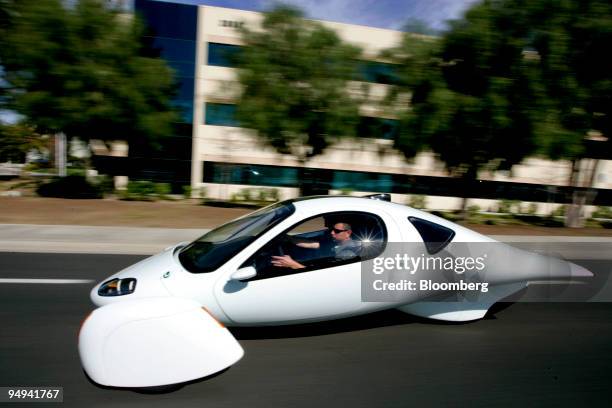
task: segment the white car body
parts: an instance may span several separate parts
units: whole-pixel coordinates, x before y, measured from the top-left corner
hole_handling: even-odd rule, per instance
[[[423,243],[423,238],[408,217],[413,217],[453,230],[452,243],[471,242],[495,243],[492,239],[428,213],[382,200],[352,197],[315,197],[288,201],[280,204],[294,207],[292,213],[268,229],[214,270],[206,273],[192,273],[182,265],[179,255],[186,244],[179,244],[114,274],[92,289],[91,296],[93,303],[99,307],[86,320],[80,332],[79,350],[83,367],[92,380],[102,385],[121,387],[148,387],[180,383],[204,377],[223,370],[237,362],[243,356],[243,350],[228,330],[220,325],[233,326],[279,325],[329,320],[394,308],[419,316],[448,321],[466,321],[482,318],[495,302],[526,287],[528,280],[570,278],[591,276],[590,272],[576,265],[567,263],[570,273],[562,276],[540,271],[543,257],[534,258],[510,274],[502,267],[497,275],[492,273],[491,289],[473,302],[460,301],[428,302],[428,294],[416,291],[386,302],[363,302],[362,297],[362,261],[354,261],[263,279],[254,279],[256,269],[244,265],[267,244],[304,220],[332,213],[368,214],[384,223],[385,242]],[[105,281],[133,279],[134,292],[121,296],[101,296],[100,291]],[[523,250],[518,256],[530,257]]]

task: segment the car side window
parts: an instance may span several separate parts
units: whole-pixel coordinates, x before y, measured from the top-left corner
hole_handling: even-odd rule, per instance
[[[381,218],[373,214],[362,212],[347,211],[329,213],[306,219],[286,230],[263,247],[247,260],[241,267],[254,266],[258,274],[250,280],[266,279],[341,265],[374,258],[383,252],[387,239],[387,233],[384,223]]]
[[[427,220],[416,217],[408,217],[408,219],[417,230],[423,240],[427,250],[430,255],[436,254],[447,246],[451,242],[455,235],[455,231],[451,229]]]

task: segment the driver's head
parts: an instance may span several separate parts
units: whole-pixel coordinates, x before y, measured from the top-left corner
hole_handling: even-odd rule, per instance
[[[351,224],[339,222],[341,223],[335,223],[330,230],[331,235],[334,240],[339,241],[343,241],[349,239],[352,233]]]

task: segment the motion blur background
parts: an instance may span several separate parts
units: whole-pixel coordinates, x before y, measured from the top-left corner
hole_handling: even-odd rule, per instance
[[[393,201],[432,211],[449,219],[491,224],[524,223],[548,226],[607,227],[612,226],[612,142],[610,136],[612,99],[612,5],[605,0],[564,1],[540,0],[376,2],[314,1],[280,4],[268,2],[202,1],[0,0],[0,167],[3,195],[34,195],[73,198],[113,197],[126,200],[189,199],[216,205],[259,205],[300,195],[392,192]]]

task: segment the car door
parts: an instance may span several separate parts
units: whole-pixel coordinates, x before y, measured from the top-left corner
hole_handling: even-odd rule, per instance
[[[278,235],[266,245],[252,255],[241,267],[254,266],[258,269],[257,277],[244,281],[234,281],[223,277],[215,287],[215,296],[226,315],[237,325],[283,324],[323,320],[348,316],[367,312],[381,306],[374,303],[361,302],[361,252],[356,258],[336,260],[321,245],[316,249],[321,251],[320,256],[304,256],[304,247],[296,251],[291,248],[301,241],[322,239],[329,230],[330,224],[340,220],[349,220],[352,224],[352,235],[355,240],[366,241],[371,250],[363,252],[365,257],[373,258],[383,251],[389,236],[399,236],[398,228],[390,215],[379,211],[375,214],[367,211],[346,211],[321,214],[300,221]],[[303,269],[273,268],[266,264],[266,257],[291,255],[307,265]],[[377,245],[372,251],[372,245]]]

